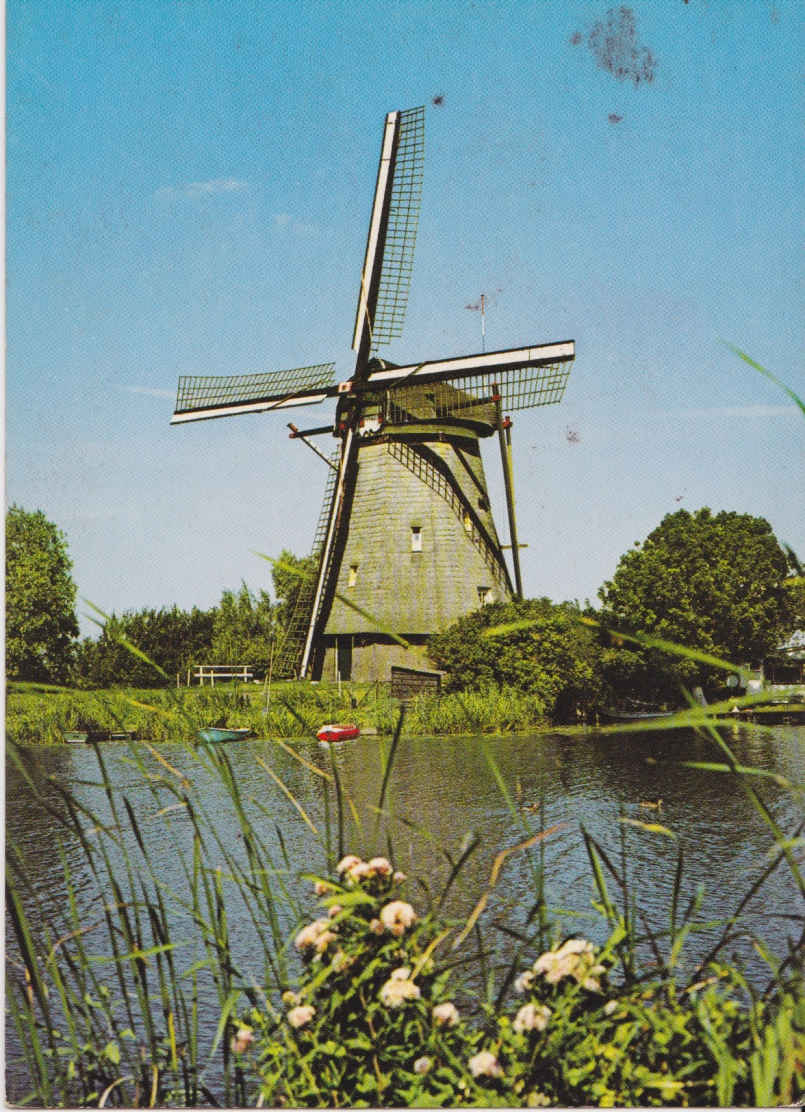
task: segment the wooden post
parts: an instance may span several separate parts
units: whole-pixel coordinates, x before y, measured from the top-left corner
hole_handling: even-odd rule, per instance
[[[500,401],[499,396],[495,402],[498,421],[498,432],[502,467],[504,479],[515,582],[516,598],[522,599],[522,586],[515,512],[512,467],[511,431],[511,418],[502,418]],[[498,396],[498,387],[496,383],[493,387],[494,394]]]

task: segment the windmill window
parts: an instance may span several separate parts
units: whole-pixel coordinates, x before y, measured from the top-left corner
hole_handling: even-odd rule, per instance
[[[422,552],[422,530],[420,526],[411,526],[411,552]]]
[[[481,605],[485,605],[493,602],[493,593],[491,587],[481,585],[477,587],[479,600]]]
[[[358,564],[353,564],[349,566],[348,579],[347,587],[352,587],[356,584],[358,569]]]
[[[463,515],[463,525],[466,532],[470,533],[472,529],[472,521],[471,517],[469,513],[465,511]]]

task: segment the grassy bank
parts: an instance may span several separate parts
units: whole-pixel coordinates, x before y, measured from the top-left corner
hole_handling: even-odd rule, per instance
[[[400,707],[383,684],[315,684],[283,681],[272,685],[271,693],[259,685],[219,685],[215,687],[146,690],[116,689],[91,692],[21,684],[9,686],[6,710],[6,738],[20,745],[64,744],[65,733],[73,731],[124,733],[152,742],[177,742],[191,739],[199,728],[216,723],[252,729],[256,736],[310,737],[324,721],[349,721],[387,734],[392,732]],[[508,688],[494,691],[419,697],[407,709],[406,732],[420,734],[500,733],[545,725],[543,707],[539,699]]]

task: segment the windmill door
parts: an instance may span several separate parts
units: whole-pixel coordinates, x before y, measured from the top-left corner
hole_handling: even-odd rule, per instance
[[[342,681],[351,679],[352,665],[352,635],[337,637],[337,667],[338,675]]]

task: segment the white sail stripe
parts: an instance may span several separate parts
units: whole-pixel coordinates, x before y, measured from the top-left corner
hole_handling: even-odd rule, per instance
[[[372,214],[359,295],[359,300],[352,345],[353,350],[357,351],[359,347],[363,328],[364,319],[368,311],[367,301],[369,281],[374,268],[384,200],[386,193],[394,138],[400,113],[396,110],[387,115]]]
[[[173,414],[170,424],[176,424],[235,415],[252,412],[262,412],[277,409],[320,403],[330,397],[326,392],[310,396],[292,396],[273,401],[262,400],[249,403],[243,403],[236,405],[202,408],[191,411]]]
[[[558,362],[574,359],[575,347],[573,340],[560,343],[522,348],[424,363],[375,371],[368,376],[368,382],[377,383],[400,379],[411,380],[427,376],[440,375],[451,376],[498,369],[503,370],[533,364]]]

